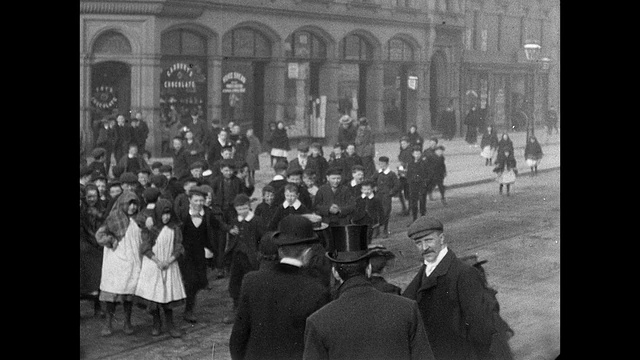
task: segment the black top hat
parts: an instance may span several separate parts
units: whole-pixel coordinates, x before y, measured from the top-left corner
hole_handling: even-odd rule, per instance
[[[367,235],[368,225],[359,225],[352,224],[340,226],[330,226],[332,236],[330,240],[329,249],[325,256],[334,262],[341,263],[352,263],[369,257],[374,251],[368,250],[368,237]]]
[[[310,242],[318,242],[319,238],[313,228],[313,223],[308,219],[301,215],[291,214],[281,220],[278,226],[278,230],[274,233],[272,238],[274,243],[279,246],[293,245]]]

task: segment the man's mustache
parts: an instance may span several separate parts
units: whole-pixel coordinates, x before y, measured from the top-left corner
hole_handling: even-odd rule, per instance
[[[429,249],[424,251],[423,250],[422,255],[426,255],[430,253],[435,253],[435,251],[431,249]]]

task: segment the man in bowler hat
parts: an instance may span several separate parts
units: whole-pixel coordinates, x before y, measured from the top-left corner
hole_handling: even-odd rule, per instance
[[[332,245],[326,255],[333,263],[332,272],[339,285],[338,298],[311,315],[306,321],[304,359],[434,359],[416,302],[394,295],[376,290],[367,278],[371,276],[371,266],[369,259],[377,250],[367,250],[367,225],[332,226]]]
[[[483,351],[491,342],[493,331],[492,313],[484,309],[482,302],[483,283],[480,273],[470,265],[460,260],[448,247],[445,237],[442,223],[433,217],[422,216],[410,225],[407,234],[422,254],[424,264],[402,294],[405,297],[417,301],[435,359],[439,360],[494,359]]]
[[[242,283],[238,310],[229,341],[231,359],[301,359],[303,355],[305,323],[307,317],[330,301],[329,291],[321,282],[303,269],[310,261],[312,244],[320,241],[310,220],[300,215],[289,215],[280,222],[278,230],[273,234],[272,239],[277,246],[280,260],[273,268],[247,273]]]

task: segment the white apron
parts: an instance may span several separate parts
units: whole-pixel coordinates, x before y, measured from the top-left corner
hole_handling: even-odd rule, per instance
[[[526,159],[526,163],[528,167],[532,167],[537,166],[539,165],[540,161],[539,159]]]
[[[116,294],[134,295],[137,284],[141,267],[141,260],[140,251],[141,237],[139,228],[135,221],[130,220],[126,233],[122,240],[118,242],[116,249],[108,248],[104,248],[103,256],[102,275],[101,279],[100,290]]]
[[[486,159],[490,159],[493,158],[495,154],[495,150],[493,149],[488,145],[486,146],[485,146],[481,152],[480,156]]]
[[[135,291],[135,295],[154,302],[164,304],[186,298],[186,295],[178,263],[176,260],[166,270],[160,270],[155,262],[146,256],[143,256],[142,263],[142,267],[138,283]],[[158,236],[155,244],[152,249],[157,258],[163,261],[167,260],[171,257],[174,247],[174,230],[164,225]]]

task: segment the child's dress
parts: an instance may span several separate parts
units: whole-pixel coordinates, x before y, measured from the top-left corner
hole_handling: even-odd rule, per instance
[[[516,164],[515,158],[509,157],[510,158],[499,160],[498,166],[494,170],[498,175],[496,179],[498,183],[503,184],[511,184],[515,183],[517,173]]]
[[[143,256],[142,262],[142,266],[138,283],[135,291],[135,295],[155,303],[166,304],[184,299],[186,295],[179,266],[177,261],[172,262],[166,270],[160,270],[155,262],[147,256]],[[167,226],[163,226],[151,250],[159,260],[164,261],[168,260],[173,254],[176,243],[176,236],[180,232]]]

